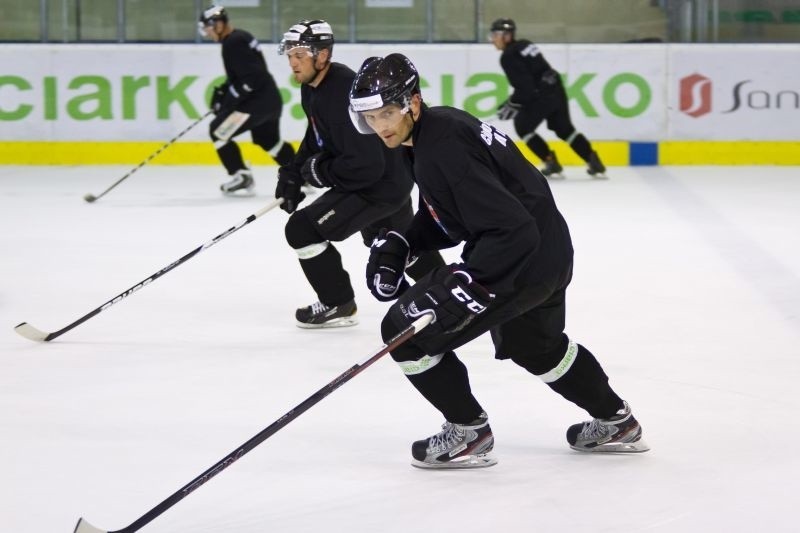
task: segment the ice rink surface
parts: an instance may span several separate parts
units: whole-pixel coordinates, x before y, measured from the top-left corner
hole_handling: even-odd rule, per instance
[[[618,532],[796,531],[800,481],[799,426],[800,342],[800,169],[788,167],[612,167],[609,182],[590,181],[581,168],[567,168],[568,179],[551,185],[571,228],[576,250],[575,278],[568,294],[567,334],[597,354],[618,393],[630,402],[652,449],[647,454],[598,456],[570,451],[565,440],[566,427],[588,417],[513,363],[496,361],[486,335],[458,351],[470,370],[473,389],[490,416],[499,464],[475,471],[422,471],[409,466],[411,442],[437,432],[441,415],[420,398],[387,355],[141,530],[154,533],[223,532]],[[293,309],[316,300],[282,234],[286,214],[276,208],[123,301],[49,343],[38,344],[16,335],[12,328],[24,320],[47,332],[66,326],[271,202],[275,168],[256,167],[257,196],[246,200],[221,197],[222,168],[146,166],[93,205],[82,201],[84,193],[98,194],[127,172],[130,167],[0,167],[0,454],[5,460],[0,488],[0,532],[70,533],[80,515],[104,530],[127,526],[355,363],[380,348],[379,322],[388,305],[373,301],[362,280],[367,251],[357,236],[339,245],[356,291],[361,324],[353,328],[309,332],[294,326]]]

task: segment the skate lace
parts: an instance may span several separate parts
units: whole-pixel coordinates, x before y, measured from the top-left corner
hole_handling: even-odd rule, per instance
[[[465,434],[465,432],[463,428],[455,424],[446,421],[442,426],[443,430],[429,439],[429,448],[433,450],[446,450],[452,448],[462,440]]]
[[[315,315],[323,313],[330,309],[328,306],[318,301],[318,302],[313,303],[311,306],[312,315]]]
[[[593,440],[599,438],[607,436],[609,432],[607,426],[600,421],[600,419],[595,419],[591,421],[584,423],[584,427],[582,433],[583,437],[588,440],[589,439]]]

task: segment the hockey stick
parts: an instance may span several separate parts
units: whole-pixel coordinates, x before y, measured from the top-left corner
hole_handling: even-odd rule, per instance
[[[156,151],[134,168],[97,196],[88,193],[82,198],[87,202],[92,203],[94,202],[109,192],[139,169],[150,161],[175,142],[181,137],[193,128],[209,115],[213,113],[213,110],[210,110],[203,115]]]
[[[132,287],[116,296],[99,307],[65,327],[57,331],[49,333],[37,329],[26,322],[22,322],[14,328],[17,333],[26,338],[35,341],[50,341],[77,326],[129,296],[175,268],[216,243],[255,220],[264,214],[283,203],[283,198],[278,198],[260,210],[252,214],[242,221],[168,265]]]
[[[373,354],[362,362],[354,365],[285,414],[211,467],[128,526],[119,530],[111,531],[98,529],[80,517],[73,533],[131,533],[137,531],[229,466],[305,412],[382,357],[406,341],[429,324],[433,318],[431,314],[427,313],[391,339]]]

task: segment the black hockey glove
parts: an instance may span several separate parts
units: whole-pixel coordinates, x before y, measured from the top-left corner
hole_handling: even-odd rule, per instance
[[[404,273],[409,257],[409,245],[403,236],[397,232],[381,229],[371,246],[369,258],[366,270],[366,279],[368,288],[375,298],[384,302],[396,299],[408,289],[409,285]]]
[[[497,117],[501,120],[510,120],[514,118],[519,112],[521,108],[521,105],[510,101],[511,100],[506,100],[497,110]]]
[[[328,178],[328,170],[332,157],[328,152],[322,151],[313,155],[306,160],[301,169],[302,178],[311,185],[317,188],[323,188],[330,187],[334,184]]]
[[[474,282],[470,274],[456,265],[448,265],[437,270],[432,277],[432,284],[426,292],[411,302],[403,311],[408,317],[415,319],[423,314],[432,312],[434,316],[434,324],[438,325],[438,330],[444,333],[454,333],[460,331],[488,308],[495,296],[480,284]]]
[[[216,87],[215,87],[211,98],[210,107],[216,115],[222,108],[223,101],[227,92],[227,89],[225,85],[221,85]]]
[[[290,214],[294,212],[302,201],[307,196],[301,191],[302,180],[294,167],[288,166],[281,166],[278,172],[278,181],[275,193],[275,198],[283,198],[284,202],[280,206],[280,208]]]

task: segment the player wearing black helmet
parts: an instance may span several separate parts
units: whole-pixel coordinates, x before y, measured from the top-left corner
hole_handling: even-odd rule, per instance
[[[294,161],[280,168],[275,196],[285,199],[281,207],[290,214],[285,229],[287,241],[297,253],[302,270],[320,301],[297,310],[295,316],[298,326],[305,328],[320,328],[349,326],[357,323],[354,292],[340,255],[333,243],[360,232],[368,247],[383,226],[406,228],[413,216],[410,195],[413,184],[410,173],[410,162],[403,152],[387,150],[376,138],[361,135],[355,130],[348,116],[348,95],[355,73],[345,65],[331,61],[334,37],[330,24],[322,20],[303,20],[292,26],[285,34],[278,51],[287,57],[295,79],[301,84],[301,104],[308,118],[307,130]],[[437,251],[422,255],[410,268],[410,275],[418,277],[444,263]],[[312,203],[298,209],[305,196],[301,189],[303,182],[325,190]]]
[[[232,138],[250,129],[254,143],[262,147],[280,164],[287,164],[294,155],[294,148],[280,137],[279,124],[283,103],[275,81],[269,72],[258,42],[249,32],[232,27],[225,8],[220,6],[212,6],[202,12],[198,26],[202,35],[221,43],[223,62],[227,78],[224,84],[214,89],[211,106],[216,115],[210,126],[210,134],[217,152],[231,179],[220,187],[223,193],[233,195],[251,194],[254,187],[254,181],[251,170],[245,165],[239,148]]]
[[[588,165],[587,172],[594,178],[605,178],[605,167],[585,136],[576,130],[571,121],[566,93],[559,75],[546,60],[537,45],[525,40],[516,40],[516,24],[512,19],[501,18],[492,22],[490,40],[497,49],[502,51],[500,63],[513,89],[513,93],[507,101],[498,108],[498,117],[502,120],[512,120],[517,133],[543,162],[542,173],[548,178],[562,178],[563,169],[554,153],[543,138],[534,132],[545,119],[549,128],[572,148]]]
[[[485,411],[472,394],[466,368],[453,350],[490,331],[497,359],[509,359],[544,381],[551,389],[590,413],[593,421],[572,425],[567,431],[568,445],[579,451],[612,452],[640,452],[649,449],[641,437],[641,428],[627,405],[609,386],[607,377],[593,353],[565,335],[565,291],[572,277],[573,251],[568,226],[558,210],[546,179],[533,167],[505,134],[463,111],[448,107],[426,107],[422,102],[417,71],[409,59],[399,53],[365,60],[350,91],[351,117],[358,130],[377,134],[387,146],[413,151],[413,173],[420,191],[421,205],[409,228],[372,245],[366,276],[368,288],[383,300],[390,294],[397,299],[382,321],[382,338],[389,340],[423,314],[432,314],[434,322],[390,353],[411,383],[446,419],[442,432],[412,444],[413,465],[425,468],[471,468],[493,465],[493,435]],[[406,281],[399,258],[463,243],[462,263],[439,267],[412,285]]]

